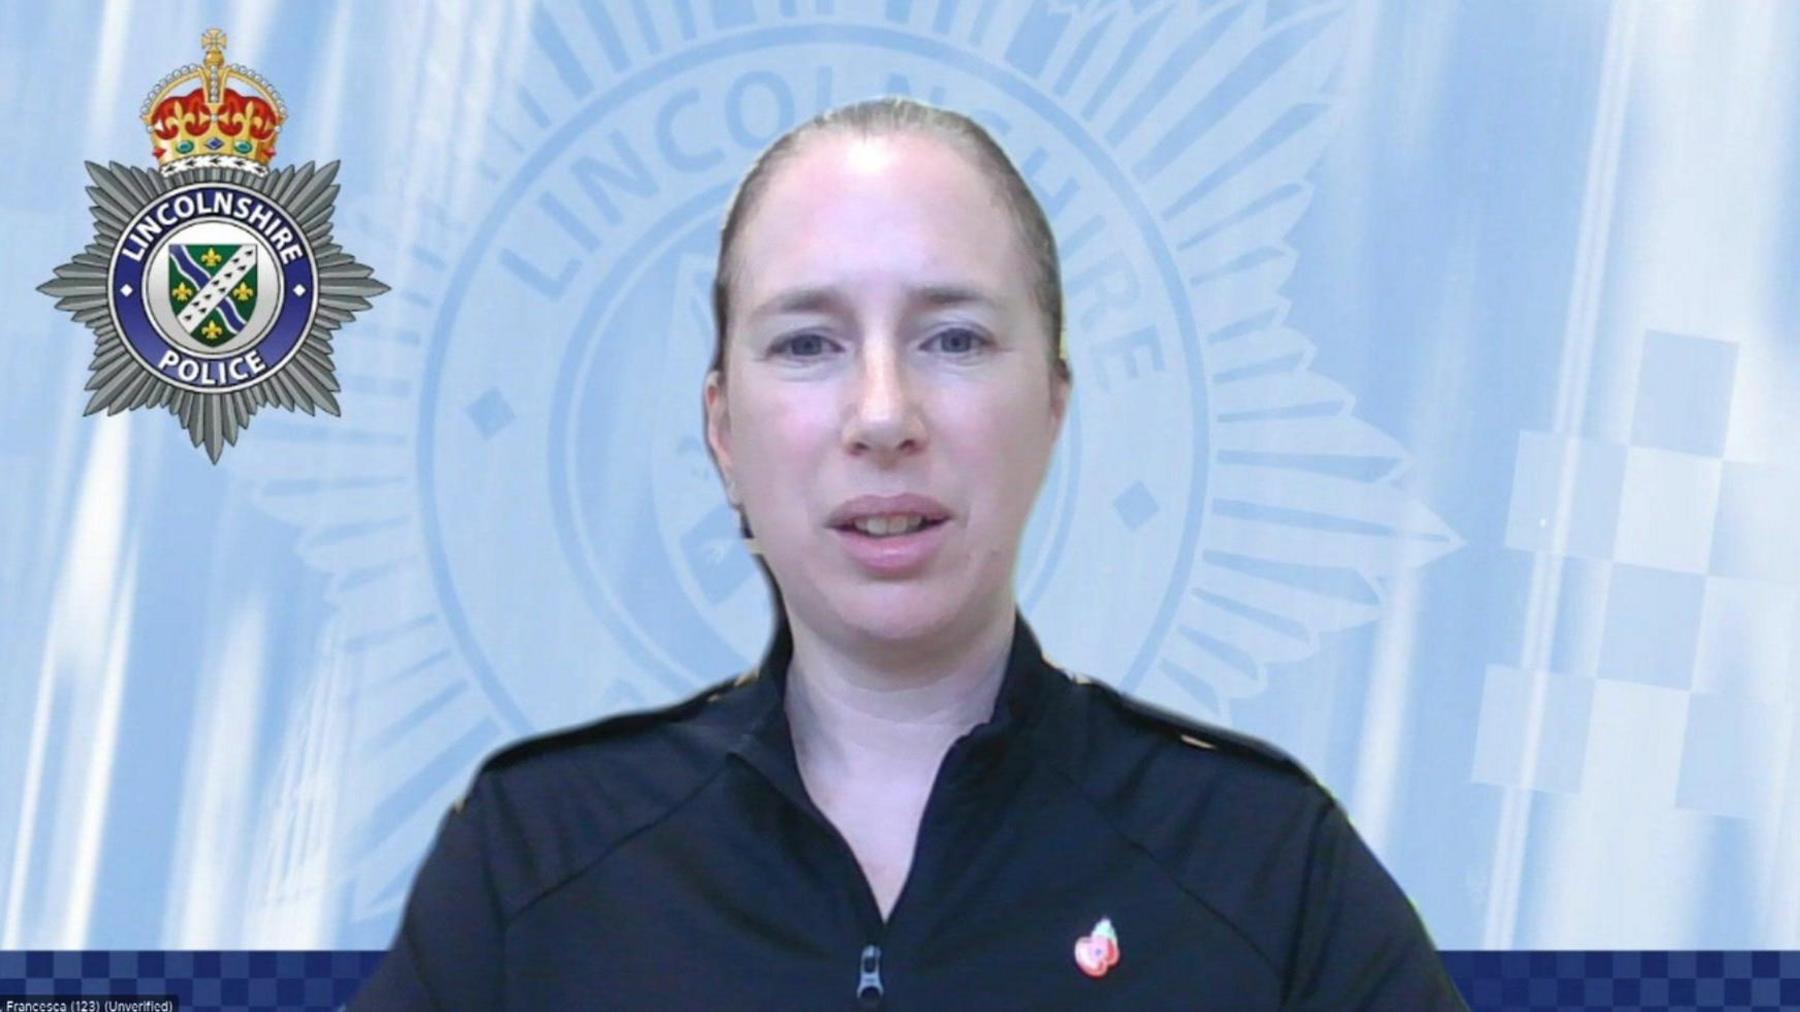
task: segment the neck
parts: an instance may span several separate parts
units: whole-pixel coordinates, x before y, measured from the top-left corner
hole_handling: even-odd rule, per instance
[[[992,715],[1004,676],[1013,629],[1013,608],[1010,601],[997,614],[946,636],[943,643],[928,646],[885,643],[875,647],[820,637],[803,624],[791,622],[793,653],[787,680],[786,708],[798,762],[809,772],[837,777],[930,775],[952,742]]]

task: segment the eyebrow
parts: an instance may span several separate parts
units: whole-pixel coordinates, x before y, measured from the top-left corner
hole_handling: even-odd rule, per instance
[[[837,290],[826,285],[791,289],[780,293],[766,301],[752,313],[753,317],[791,313],[824,312],[840,307],[842,302]],[[908,290],[908,301],[933,308],[967,305],[979,305],[997,309],[996,301],[978,289],[954,284],[940,284],[914,287]]]

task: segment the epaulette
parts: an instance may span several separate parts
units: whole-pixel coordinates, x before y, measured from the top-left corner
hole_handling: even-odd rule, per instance
[[[749,685],[762,675],[761,665],[754,665],[744,672],[737,676],[713,687],[709,692],[708,699],[715,698],[720,694],[733,689]]]
[[[1302,763],[1284,750],[1255,736],[1221,727],[1131,696],[1109,685],[1082,678],[1080,682],[1101,685],[1124,713],[1189,747],[1238,756],[1299,775],[1311,783],[1319,782]]]
[[[503,770],[535,757],[625,736],[637,730],[677,721],[703,707],[742,682],[745,676],[738,676],[712,685],[662,706],[614,713],[583,725],[549,731],[506,745],[483,760],[469,786],[452,806],[460,812],[475,781],[484,773]]]

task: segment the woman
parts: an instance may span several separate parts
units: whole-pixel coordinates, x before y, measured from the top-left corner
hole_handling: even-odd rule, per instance
[[[777,601],[775,637],[757,669],[675,705],[529,741],[490,759],[444,826],[419,875],[392,951],[357,1000],[365,1008],[1463,1008],[1417,916],[1326,792],[1291,760],[1264,744],[1155,710],[1049,665],[1016,608],[1011,581],[1019,543],[1067,409],[1071,376],[1061,349],[1061,292],[1055,245],[1042,211],[1000,148],[968,119],[907,100],[881,100],[834,110],[784,136],[753,166],[726,215],[715,290],[717,346],[703,394],[708,445]]]

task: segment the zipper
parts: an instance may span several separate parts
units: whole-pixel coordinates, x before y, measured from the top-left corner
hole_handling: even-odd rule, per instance
[[[863,929],[865,938],[872,938],[873,942],[866,942],[859,955],[856,1000],[860,1007],[873,1008],[881,1007],[885,988],[880,973],[881,945],[892,925],[892,918],[884,919],[871,886],[846,838],[806,794],[803,781],[796,775],[791,786],[786,783],[786,770],[775,776],[744,756],[738,754],[737,759],[762,778],[828,840],[850,880],[855,894],[856,916]]]
[[[893,928],[897,916],[908,904],[908,895],[922,888],[917,883],[927,850],[925,846],[934,823],[943,819],[942,807],[950,802],[948,784],[953,771],[966,755],[970,741],[967,735],[953,742],[938,766],[922,813],[911,866],[888,917],[883,917],[871,886],[846,838],[813,802],[796,770],[791,787],[785,783],[786,768],[779,779],[742,754],[736,757],[767,782],[831,840],[855,886],[860,919],[875,941],[866,943],[860,954],[856,999],[862,1008],[880,1008],[885,990],[880,972],[881,944]]]
[[[857,988],[857,999],[860,1006],[866,1008],[878,1008],[881,1004],[884,990],[880,974],[880,964],[881,950],[878,945],[870,944],[863,949],[859,967],[859,978]]]
[[[857,880],[861,883],[866,908],[873,911],[877,942],[885,938],[895,923],[895,917],[906,904],[907,894],[918,891],[919,870],[924,861],[927,833],[934,821],[942,819],[941,807],[948,802],[947,775],[968,747],[966,737],[953,743],[937,769],[922,813],[911,865],[888,917],[883,921],[871,887],[847,841],[821,813],[817,816],[831,836],[835,837]],[[883,1002],[884,988],[880,972],[882,950],[879,944],[871,943],[862,948],[856,997],[861,1008],[880,1008]]]

